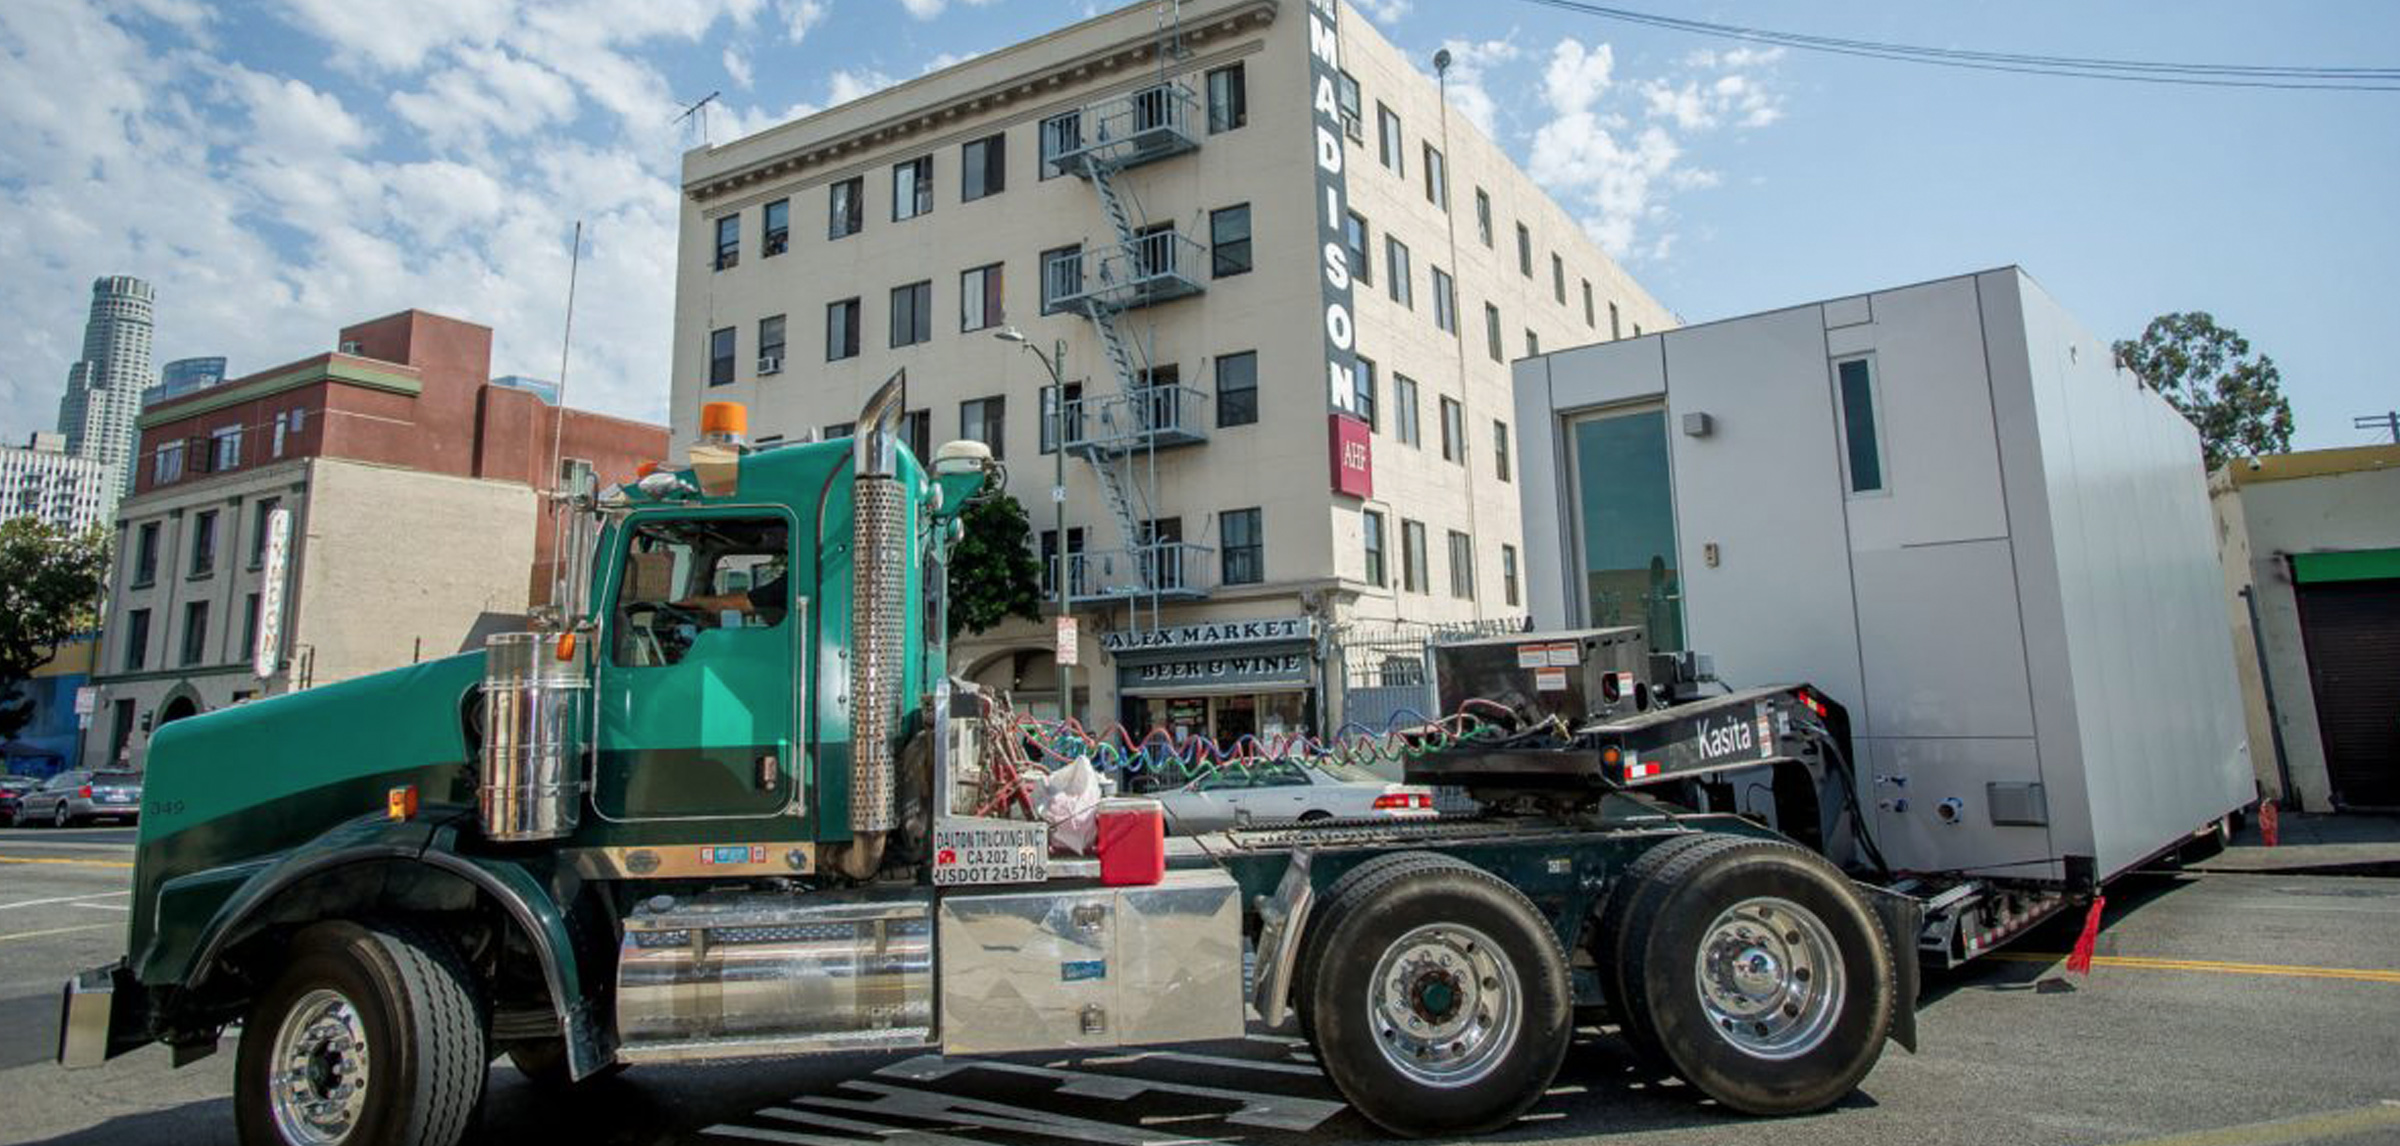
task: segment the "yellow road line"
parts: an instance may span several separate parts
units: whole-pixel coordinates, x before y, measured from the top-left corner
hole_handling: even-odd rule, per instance
[[[2093,967],[2152,970],[2166,970],[2343,980],[2400,984],[2400,970],[2337,968],[2124,956],[2094,956]],[[2062,953],[2008,952],[1992,952],[1987,958],[2013,962],[2052,963],[2068,958]]]
[[[75,859],[56,857],[24,857],[0,856],[0,864],[43,864],[89,866],[126,869],[132,868],[134,864],[128,861],[108,861]]]
[[[2400,1125],[2400,1102],[2386,1100],[2375,1105],[2343,1111],[2140,1140],[2120,1146],[2268,1146],[2333,1138],[2343,1138]]]
[[[117,924],[91,924],[0,935],[1,942],[115,927]]]

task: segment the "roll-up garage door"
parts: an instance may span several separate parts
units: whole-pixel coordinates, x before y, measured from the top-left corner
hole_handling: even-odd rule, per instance
[[[2297,597],[2314,698],[2335,804],[2346,809],[2400,809],[2400,576],[2356,576],[2400,565],[2400,552],[2382,551],[2393,554],[2392,562],[2358,562],[2362,554],[2301,555],[2294,560]],[[2310,561],[2310,557],[2354,558],[2343,562]]]

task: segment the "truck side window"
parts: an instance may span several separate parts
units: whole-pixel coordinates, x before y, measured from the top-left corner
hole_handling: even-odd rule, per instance
[[[636,523],[629,534],[613,619],[612,660],[622,667],[670,665],[681,661],[702,632],[712,629],[780,627],[790,610],[791,592],[787,578],[788,536],[785,522],[770,518],[655,519]]]

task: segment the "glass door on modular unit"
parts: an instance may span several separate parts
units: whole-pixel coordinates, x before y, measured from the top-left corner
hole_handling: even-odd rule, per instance
[[[1676,650],[1684,648],[1683,595],[1677,547],[1666,411],[1657,405],[1605,410],[1570,421],[1577,552],[1580,562],[1583,621],[1590,626],[1637,626],[1645,629],[1652,650]]]

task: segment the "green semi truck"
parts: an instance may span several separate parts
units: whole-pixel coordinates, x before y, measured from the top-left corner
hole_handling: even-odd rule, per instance
[[[557,1088],[630,1065],[901,1048],[980,1054],[1237,1038],[1251,1019],[1299,1025],[1333,1084],[1365,1116],[1398,1135],[1463,1134],[1506,1125],[1551,1085],[1579,1022],[1612,1022],[1645,1059],[1731,1109],[1768,1115],[1820,1109],[1854,1090],[1890,1039],[1912,1046],[1918,902],[1851,879],[1825,857],[1817,800],[1844,736],[1838,708],[1803,686],[1699,699],[1615,670],[1593,676],[1613,732],[1563,737],[1556,721],[1422,755],[1409,774],[1472,796],[1474,812],[1416,821],[1254,824],[1172,845],[1154,883],[1104,882],[1092,861],[1052,856],[1045,823],[974,815],[986,698],[945,674],[944,562],[964,507],[1003,477],[979,446],[945,446],[929,468],[899,444],[900,378],[871,397],[850,439],[749,450],[734,433],[705,432],[687,464],[569,500],[558,607],[479,651],[230,708],[161,727],[150,750],[126,957],[66,984],[58,1056],[75,1067],[162,1042],[179,1066],[211,1054],[238,1024],[235,1114],[245,1143],[450,1145],[468,1129],[497,1058]],[[1733,764],[1770,767],[1793,832],[1660,799]]]

